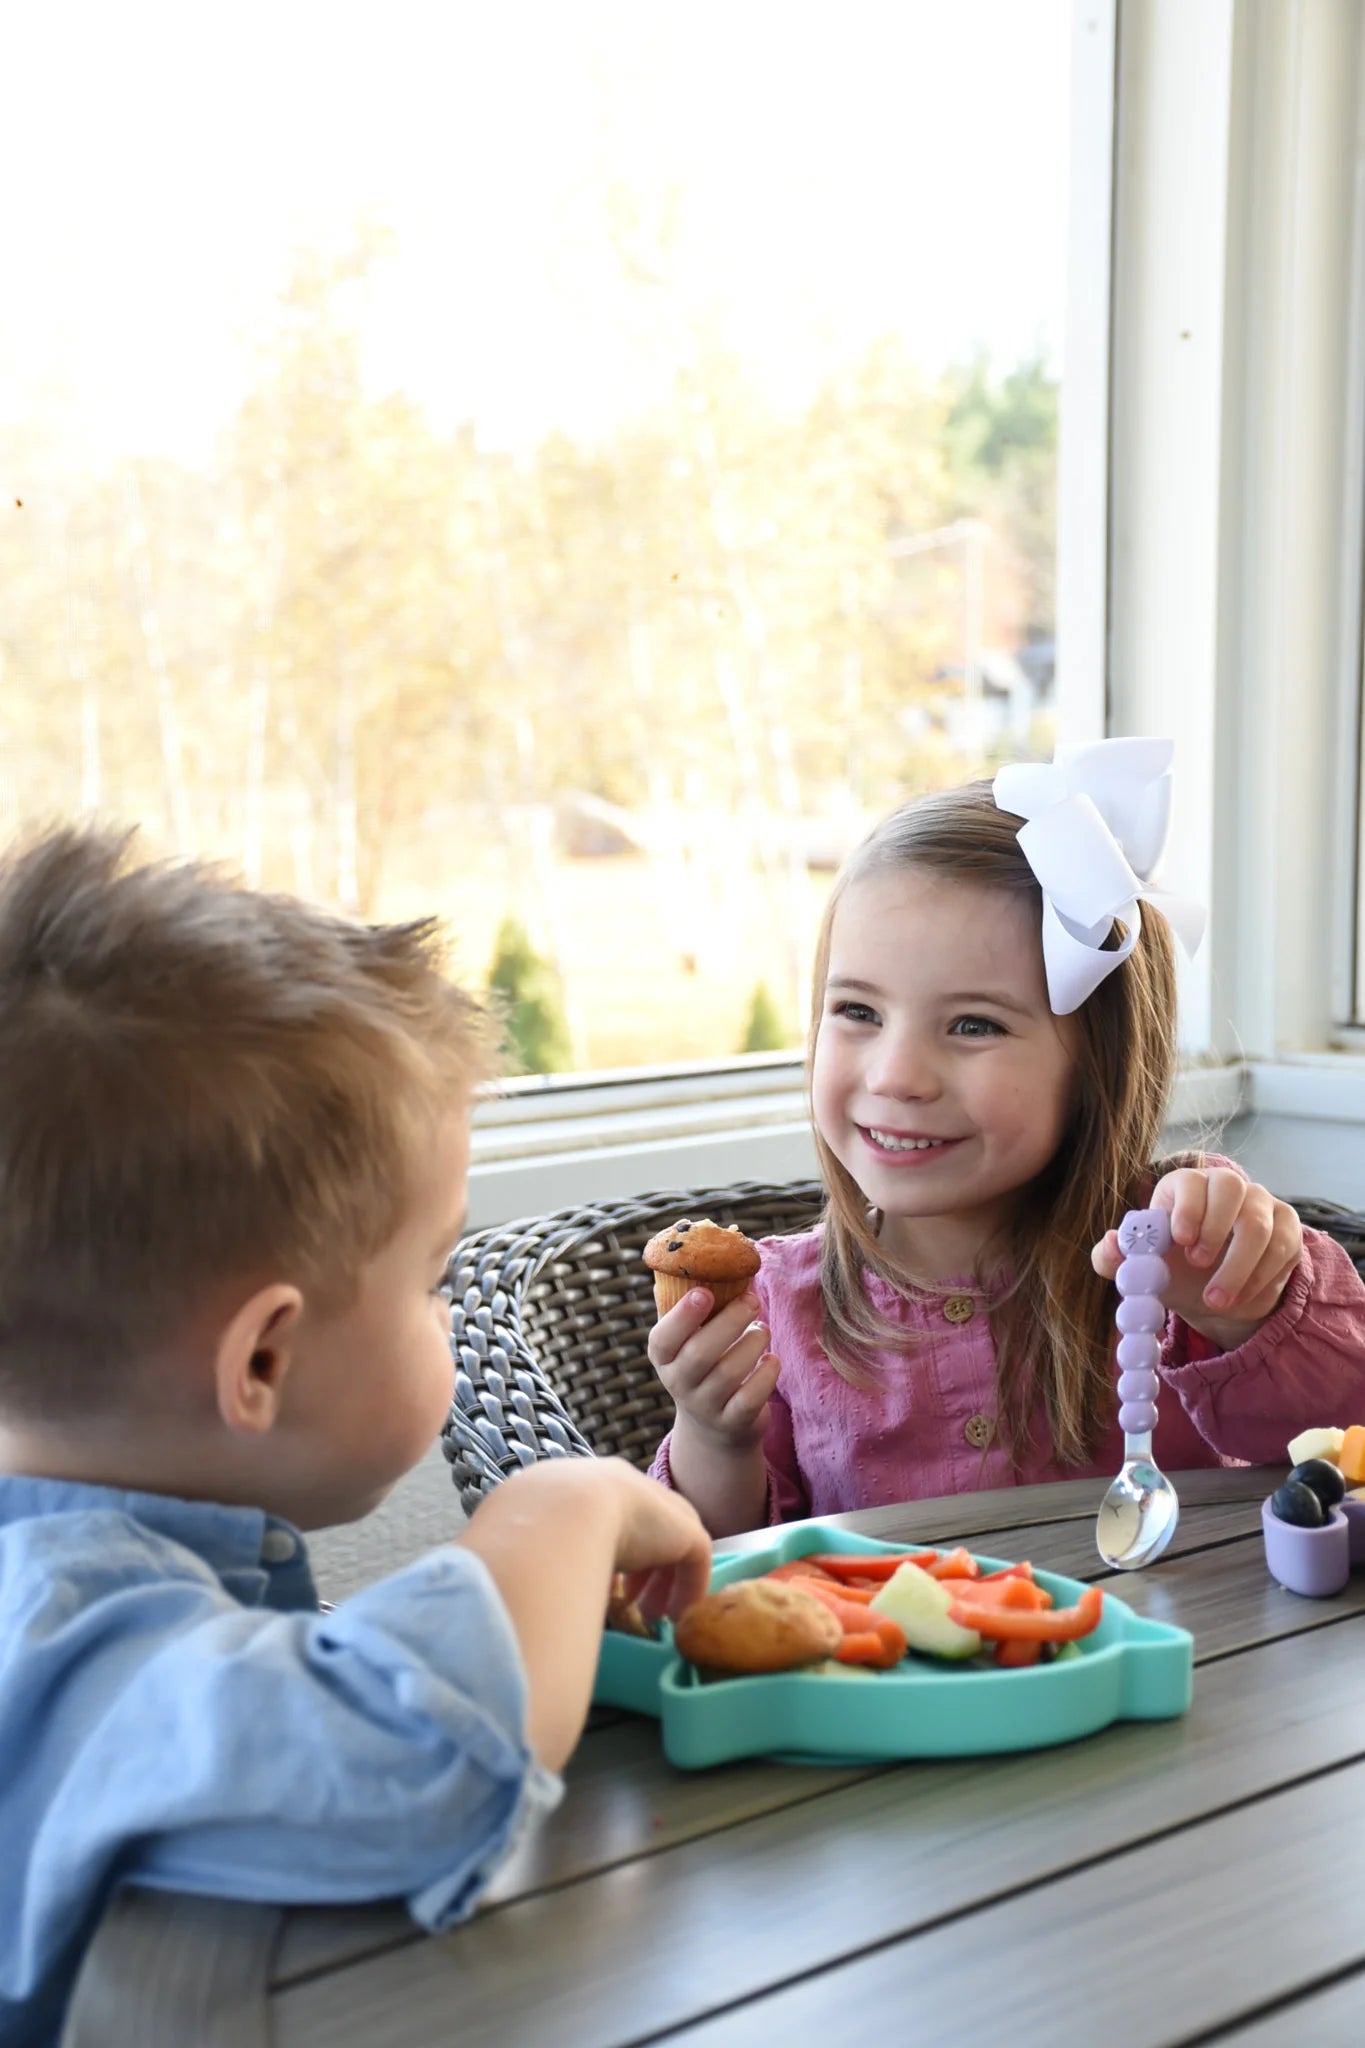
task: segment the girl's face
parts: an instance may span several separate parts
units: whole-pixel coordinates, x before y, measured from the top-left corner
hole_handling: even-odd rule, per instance
[[[1014,1213],[1022,1190],[1049,1164],[1063,1137],[1071,1104],[1077,1035],[1073,1019],[1054,1017],[1047,998],[1036,909],[1005,891],[910,870],[866,877],[850,885],[836,907],[812,1077],[813,1118],[824,1140],[884,1219],[880,1241],[890,1259],[941,1277],[965,1274],[983,1245]]]

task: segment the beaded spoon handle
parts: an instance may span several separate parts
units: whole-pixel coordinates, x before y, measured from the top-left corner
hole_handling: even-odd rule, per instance
[[[1179,1505],[1175,1490],[1152,1458],[1152,1432],[1157,1418],[1158,1364],[1165,1311],[1162,1297],[1171,1277],[1163,1255],[1171,1248],[1170,1218],[1164,1210],[1146,1209],[1127,1212],[1117,1234],[1124,1256],[1115,1280],[1121,1299],[1117,1310],[1120,1422],[1125,1434],[1124,1464],[1101,1502],[1095,1533],[1100,1556],[1113,1569],[1138,1569],[1156,1560],[1168,1546],[1178,1522]]]

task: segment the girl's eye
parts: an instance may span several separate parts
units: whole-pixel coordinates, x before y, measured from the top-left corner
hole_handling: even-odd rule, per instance
[[[877,1013],[869,1005],[849,1000],[839,1000],[833,1007],[833,1014],[855,1024],[868,1025],[878,1022]]]
[[[950,1034],[972,1038],[980,1038],[1005,1034],[1005,1028],[994,1020],[978,1016],[964,1016],[956,1019],[950,1027]]]

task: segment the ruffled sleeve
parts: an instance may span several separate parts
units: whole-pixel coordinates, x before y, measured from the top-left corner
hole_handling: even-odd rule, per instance
[[[1221,1353],[1179,1316],[1170,1316],[1161,1364],[1162,1379],[1175,1391],[1201,1435],[1223,1455],[1260,1463],[1283,1462],[1288,1440],[1308,1426],[1342,1424],[1365,1418],[1365,1286],[1342,1247],[1321,1233],[1305,1229],[1303,1251],[1277,1309],[1242,1345]]]

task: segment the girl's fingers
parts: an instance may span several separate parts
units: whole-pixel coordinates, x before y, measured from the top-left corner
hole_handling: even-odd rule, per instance
[[[1272,1314],[1278,1305],[1298,1262],[1296,1258],[1287,1261],[1273,1260],[1267,1255],[1252,1274],[1233,1306],[1237,1312],[1259,1321]]]
[[[775,1354],[765,1351],[751,1371],[725,1405],[722,1419],[727,1426],[753,1427],[767,1404],[775,1388],[780,1369],[780,1361]]]
[[[653,1325],[647,1342],[647,1356],[656,1370],[671,1365],[689,1340],[704,1323],[711,1313],[713,1298],[707,1290],[699,1287],[691,1290]]]
[[[696,1287],[652,1326],[647,1346],[647,1356],[657,1372],[676,1364],[692,1340],[708,1323],[708,1349],[723,1350],[752,1321],[759,1307],[758,1298],[752,1291],[747,1291],[712,1317],[713,1296],[703,1287]]]
[[[1249,1216],[1257,1218],[1252,1230],[1263,1229],[1268,1239],[1273,1203],[1268,1191],[1249,1183],[1231,1169],[1214,1169],[1207,1172],[1203,1221],[1197,1239],[1191,1242],[1186,1254],[1195,1265],[1214,1266],[1231,1233],[1246,1227]]]
[[[709,1352],[693,1360],[685,1353],[671,1369],[659,1375],[668,1391],[700,1421],[713,1424],[722,1418],[731,1400],[759,1363],[770,1341],[770,1332],[765,1325],[757,1324],[748,1329],[717,1358]]]
[[[1204,1222],[1207,1183],[1211,1177],[1204,1169],[1175,1169],[1158,1183],[1151,1197],[1151,1207],[1166,1209],[1170,1217],[1173,1243],[1187,1251],[1199,1240]]]
[[[1221,1263],[1205,1291],[1205,1298],[1213,1308],[1234,1308],[1264,1316],[1275,1308],[1302,1252],[1302,1227],[1294,1210],[1267,1197],[1270,1207],[1255,1257],[1250,1254],[1257,1237],[1249,1230],[1244,1233],[1241,1218],[1234,1229],[1228,1257]]]
[[[1117,1231],[1111,1229],[1100,1242],[1092,1248],[1091,1258],[1093,1270],[1102,1277],[1112,1280],[1116,1275],[1124,1256],[1119,1246]]]
[[[1204,1300],[1210,1308],[1220,1311],[1236,1306],[1248,1294],[1248,1282],[1271,1250],[1275,1223],[1273,1201],[1263,1190],[1251,1189],[1228,1235],[1223,1255],[1204,1290]]]

